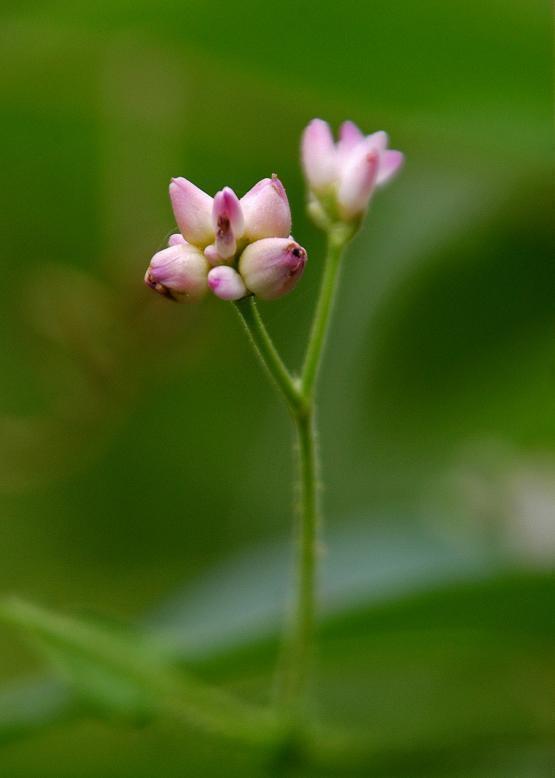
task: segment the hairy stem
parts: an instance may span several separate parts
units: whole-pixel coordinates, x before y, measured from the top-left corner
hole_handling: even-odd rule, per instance
[[[285,639],[284,665],[279,689],[278,704],[287,717],[296,722],[304,713],[313,649],[316,618],[317,562],[318,530],[320,521],[318,491],[319,466],[315,414],[315,388],[329,326],[343,249],[350,236],[341,224],[329,230],[326,260],[317,306],[309,338],[301,379],[297,380],[289,373],[277,351],[262,321],[253,296],[236,302],[236,307],[258,356],[274,383],[282,394],[293,417],[297,436],[299,497],[297,537],[296,594],[293,620]]]
[[[287,369],[275,347],[258,311],[254,296],[250,296],[240,300],[235,303],[236,308],[243,323],[256,353],[271,379],[283,396],[288,406],[294,415],[297,414],[302,402],[302,397],[295,381]]]

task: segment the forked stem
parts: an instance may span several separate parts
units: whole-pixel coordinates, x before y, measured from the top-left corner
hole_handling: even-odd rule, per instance
[[[319,499],[319,464],[315,410],[315,392],[319,369],[324,351],[338,279],[342,252],[351,235],[346,232],[342,224],[329,229],[326,261],[314,318],[309,337],[301,378],[297,379],[288,371],[272,341],[259,314],[254,297],[249,297],[239,301],[235,305],[257,354],[266,370],[283,397],[291,413],[295,425],[298,447],[298,468],[299,500],[297,538],[296,588],[295,606],[292,623],[286,635],[283,673],[279,687],[278,705],[286,716],[296,723],[304,714],[311,668],[316,617],[317,561],[318,534],[320,522]]]

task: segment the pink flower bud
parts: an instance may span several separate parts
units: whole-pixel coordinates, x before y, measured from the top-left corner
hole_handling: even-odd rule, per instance
[[[212,222],[212,209],[213,199],[207,194],[186,179],[181,177],[172,179],[169,189],[170,196],[177,224],[183,237],[190,243],[202,247],[213,241],[214,233]]]
[[[183,237],[180,233],[177,233],[170,235],[168,239],[168,246],[172,246],[181,244],[186,243],[185,239]]]
[[[243,214],[239,200],[231,188],[226,187],[215,195],[213,203],[212,221],[216,238],[215,247],[222,260],[230,259],[236,253],[237,245],[237,240],[242,234],[244,226]]]
[[[160,294],[178,302],[197,300],[203,297],[207,290],[207,282],[208,264],[206,259],[199,249],[186,243],[180,243],[169,247],[160,251],[153,256],[145,276],[145,283]]]
[[[263,238],[276,237],[288,237],[291,229],[291,213],[285,189],[275,174],[272,178],[266,178],[261,180],[241,198],[240,204],[244,217],[244,237],[250,242],[256,241]]]
[[[204,249],[204,254],[209,263],[213,266],[221,264],[222,260],[218,252],[215,244],[211,244]]]
[[[322,191],[335,182],[337,174],[337,156],[333,138],[329,125],[321,119],[313,119],[304,131],[302,139],[302,165],[310,188],[316,192]]]
[[[211,269],[208,274],[208,285],[215,295],[224,300],[237,300],[246,296],[248,291],[240,275],[234,268],[224,265],[220,265]]]
[[[360,152],[350,159],[348,163],[342,171],[337,194],[337,201],[341,217],[348,221],[362,214],[366,209],[375,186],[377,177],[379,162],[379,153],[375,150],[369,150],[363,147]]]
[[[246,247],[239,260],[239,271],[248,289],[262,299],[268,300],[276,299],[292,290],[302,275],[307,258],[306,251],[290,237],[288,238],[268,238],[259,240]]]

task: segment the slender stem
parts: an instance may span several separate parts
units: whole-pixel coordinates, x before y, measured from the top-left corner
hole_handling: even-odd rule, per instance
[[[302,398],[293,378],[287,369],[275,347],[267,330],[261,318],[253,295],[236,302],[235,305],[257,354],[270,377],[281,392],[293,414],[297,414],[302,402]]]
[[[314,396],[316,382],[327,335],[343,249],[353,233],[344,225],[336,225],[329,230],[326,263],[300,381],[294,379],[282,361],[262,321],[253,296],[236,302],[236,307],[258,356],[275,384],[282,394],[292,414],[297,434],[298,449],[299,493],[296,595],[294,617],[285,642],[284,665],[279,692],[278,704],[294,726],[303,715],[311,665],[316,617],[317,551],[319,521],[318,478],[319,468]]]
[[[322,279],[318,301],[306,352],[302,373],[301,384],[303,396],[308,399],[312,396],[322,357],[329,326],[337,284],[341,258],[344,247],[350,236],[342,225],[331,228],[328,232],[327,254],[324,272]]]
[[[298,520],[296,530],[296,558],[295,607],[291,624],[285,636],[282,668],[279,680],[277,703],[294,726],[304,716],[310,677],[316,620],[317,556],[319,522],[318,478],[319,464],[314,410],[312,406],[308,411],[295,417],[298,450],[297,455],[299,478]]]

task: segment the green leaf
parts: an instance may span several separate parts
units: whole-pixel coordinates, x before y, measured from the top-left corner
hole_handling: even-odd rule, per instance
[[[75,702],[74,696],[66,685],[56,679],[42,678],[11,683],[0,691],[0,744],[44,729],[49,726],[72,718],[78,714],[78,707]]]
[[[360,773],[392,776],[441,775],[445,763],[453,766],[450,775],[510,775],[517,765],[532,765],[524,774],[537,777],[548,752],[551,729],[551,702],[547,691],[552,670],[553,625],[550,617],[554,593],[554,579],[548,574],[507,573],[494,579],[462,582],[454,580],[438,588],[358,607],[330,616],[321,627],[315,695],[319,705],[319,725],[299,753],[282,758],[303,759],[330,774]],[[96,666],[95,678],[107,668],[149,696],[159,717],[150,724],[151,731],[165,731],[163,722],[169,718],[201,724],[201,729],[216,732],[206,724],[206,690],[211,689],[212,700],[227,699],[226,713],[231,715],[229,697],[180,673],[158,654],[154,643],[140,637],[126,638],[16,602],[11,606],[14,620],[40,636],[64,645],[64,651],[88,656]],[[233,687],[245,697],[260,697],[268,690],[276,656],[276,643],[273,637],[196,663],[208,683]],[[28,696],[27,710],[44,708],[43,689],[37,686],[35,700]],[[129,770],[139,776],[148,775],[131,750],[129,754]],[[98,755],[89,769],[105,776],[107,766]],[[168,701],[167,684],[169,677],[179,701]],[[191,716],[192,699],[184,703],[185,690],[192,690],[196,717]],[[82,674],[72,682],[82,692]],[[205,764],[213,763],[211,747]],[[175,746],[175,731],[167,735]],[[255,724],[265,729],[264,718]],[[73,709],[76,717],[84,712]]]
[[[213,733],[256,743],[263,743],[278,734],[274,719],[262,710],[254,709],[199,681],[183,671],[178,673],[157,650],[152,641],[137,634],[126,634],[57,614],[16,598],[11,598],[0,604],[0,618],[23,629],[61,675],[86,702],[102,712],[137,719],[157,715],[168,715]]]

